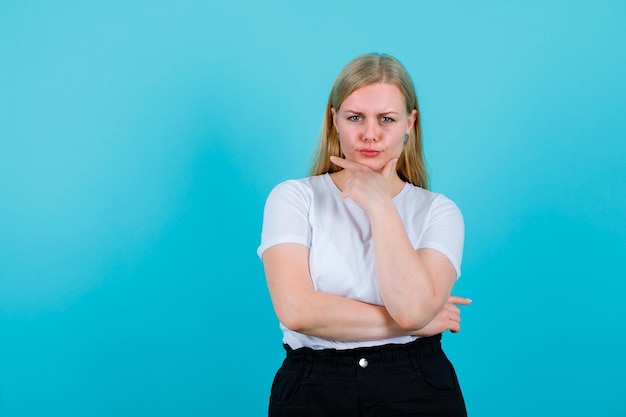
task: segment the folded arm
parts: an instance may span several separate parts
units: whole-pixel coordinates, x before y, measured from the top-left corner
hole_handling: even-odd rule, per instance
[[[460,319],[459,310],[454,304],[466,304],[465,299],[458,297],[450,299],[451,303],[443,307],[430,323],[426,323],[421,329],[405,329],[394,320],[385,307],[366,303],[319,291],[314,289],[308,266],[309,250],[304,244],[286,243],[270,247],[263,254],[263,261],[269,290],[276,314],[281,322],[290,330],[330,340],[343,341],[361,341],[382,339],[405,335],[429,336],[447,330],[458,331]]]

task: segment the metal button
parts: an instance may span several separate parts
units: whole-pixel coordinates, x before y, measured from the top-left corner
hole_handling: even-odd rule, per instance
[[[358,363],[361,368],[366,368],[368,365],[368,360],[364,358],[360,358],[362,359],[359,359]]]

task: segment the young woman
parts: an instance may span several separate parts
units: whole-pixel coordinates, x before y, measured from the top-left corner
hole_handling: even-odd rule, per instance
[[[286,358],[275,377],[270,396],[269,416],[466,416],[465,405],[454,369],[441,348],[441,332],[460,330],[460,311],[456,304],[468,304],[470,300],[450,295],[455,281],[459,277],[464,235],[463,219],[456,205],[444,196],[429,191],[422,150],[419,110],[413,83],[405,68],[392,56],[368,53],[355,58],[339,74],[331,90],[325,114],[317,157],[310,177],[281,183],[271,192],[266,203],[261,243],[258,252],[263,261],[270,295],[283,332]]]

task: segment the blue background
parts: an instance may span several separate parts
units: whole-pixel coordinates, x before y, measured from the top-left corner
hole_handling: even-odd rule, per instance
[[[433,189],[451,197],[464,212],[467,230],[463,275],[455,291],[475,300],[463,313],[463,332],[443,337],[446,348],[456,366],[471,416],[624,416],[625,332],[623,263],[626,250],[626,3],[617,1],[490,2],[360,1],[273,2],[159,1],[55,2],[4,0],[0,1],[0,416],[5,417],[83,416],[264,415],[272,377],[284,354],[257,253],[265,197],[277,182],[306,175],[330,86],[339,70],[355,55],[376,51],[398,56],[414,77],[423,114],[424,137]]]

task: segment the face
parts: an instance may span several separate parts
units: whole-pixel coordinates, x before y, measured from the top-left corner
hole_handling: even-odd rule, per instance
[[[362,87],[356,90],[345,99],[338,110],[331,109],[334,124],[339,134],[340,145],[346,159],[365,165],[379,172],[390,159],[399,157],[403,149],[404,143],[404,136],[409,133],[415,121],[417,113],[414,109],[411,113],[407,113],[405,98],[395,84],[379,83]]]

